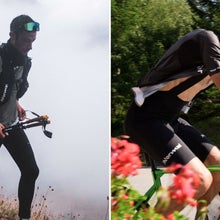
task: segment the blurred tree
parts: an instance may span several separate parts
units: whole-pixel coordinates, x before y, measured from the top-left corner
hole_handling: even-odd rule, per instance
[[[111,3],[111,104],[112,110],[111,114],[112,124],[112,136],[118,135],[123,133],[123,124],[127,110],[133,98],[133,95],[131,89],[137,82],[139,78],[147,73],[159,59],[166,50],[179,38],[188,32],[192,30],[193,20],[192,13],[189,6],[185,0],[128,0],[112,0]],[[197,17],[194,13],[194,19]]]
[[[218,0],[187,0],[188,3],[193,14],[193,28],[202,28],[214,31],[216,34],[220,36],[220,1]],[[191,122],[196,123],[200,120],[204,120],[204,118],[219,117],[220,115],[220,94],[217,88],[213,87],[201,93],[196,100],[190,112],[190,117],[188,120],[193,121]]]
[[[220,1],[218,0],[187,0],[188,3],[194,15],[193,17],[194,21],[194,26],[195,28],[198,27],[207,29],[212,30],[218,33],[220,33],[220,13],[219,15],[220,7]]]

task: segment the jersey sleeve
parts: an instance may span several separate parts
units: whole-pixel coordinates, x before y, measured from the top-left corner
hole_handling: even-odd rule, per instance
[[[200,39],[201,46],[202,50],[201,50],[204,66],[206,70],[209,75],[212,75],[216,73],[220,72],[220,45],[218,37],[211,31],[206,31],[202,33],[202,37]]]

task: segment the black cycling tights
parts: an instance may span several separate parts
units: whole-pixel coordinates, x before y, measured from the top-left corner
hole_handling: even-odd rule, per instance
[[[16,129],[16,130],[10,133],[2,142],[16,163],[20,170],[21,174],[20,180],[18,188],[19,210],[19,216],[22,218],[30,218],[31,209],[31,205],[33,197],[35,185],[35,182],[39,174],[39,170],[35,160],[34,154],[28,139],[25,133],[22,129]]]

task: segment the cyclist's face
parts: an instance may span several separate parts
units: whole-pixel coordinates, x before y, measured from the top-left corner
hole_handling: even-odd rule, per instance
[[[36,37],[36,32],[31,32],[23,31],[23,32],[16,35],[15,34],[11,32],[10,35],[10,39],[12,44],[18,51],[24,55],[27,55],[28,53],[32,48],[32,43],[35,41]]]

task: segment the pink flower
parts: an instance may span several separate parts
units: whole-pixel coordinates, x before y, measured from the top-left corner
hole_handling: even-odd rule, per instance
[[[131,215],[127,213],[125,215],[125,220],[130,220],[131,219]]]
[[[123,194],[122,197],[122,199],[126,200],[128,197],[128,195],[127,194]]]
[[[171,214],[167,216],[167,220],[175,220],[175,218],[173,214]]]
[[[164,169],[168,171],[174,172],[178,170],[179,172],[173,179],[173,185],[171,185],[168,189],[171,198],[176,200],[178,202],[185,202],[191,205],[192,206],[197,206],[197,202],[193,199],[195,195],[196,191],[196,189],[199,185],[200,183],[200,179],[198,175],[194,172],[187,166],[183,166],[179,164],[176,164]]]
[[[184,166],[180,165],[182,164],[173,164],[169,166],[164,168],[164,171],[166,171],[170,173],[173,173]]]
[[[122,175],[126,177],[130,175],[136,175],[137,173],[137,169],[141,167],[142,165],[141,161],[139,157],[140,150],[138,145],[131,143],[126,140],[121,140],[117,138],[112,138],[111,141],[111,165],[113,172],[114,175]]]

